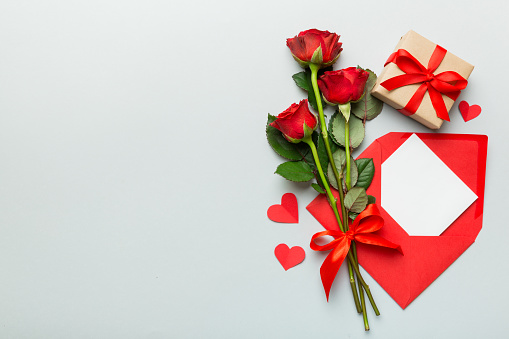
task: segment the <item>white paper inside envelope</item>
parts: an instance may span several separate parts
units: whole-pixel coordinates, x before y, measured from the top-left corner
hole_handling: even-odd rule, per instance
[[[419,137],[414,134],[382,164],[381,176],[381,205],[408,234],[414,236],[438,236],[477,199],[477,195],[442,162]]]

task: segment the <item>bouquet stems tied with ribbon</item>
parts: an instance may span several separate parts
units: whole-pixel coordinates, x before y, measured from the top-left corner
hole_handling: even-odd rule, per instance
[[[383,220],[375,204],[375,198],[366,194],[366,190],[372,181],[375,169],[372,159],[352,159],[351,154],[352,150],[360,145],[364,137],[366,121],[374,119],[382,110],[383,103],[369,94],[376,81],[376,74],[356,66],[332,72],[332,66],[338,59],[342,50],[338,34],[312,29],[302,32],[296,37],[287,39],[287,44],[294,58],[305,70],[292,76],[296,84],[307,92],[308,98],[292,105],[276,117],[269,114],[266,131],[268,141],[275,152],[289,160],[278,166],[276,173],[289,180],[297,182],[306,182],[316,180],[310,185],[321,194],[325,194],[336,218],[339,230],[319,232],[312,237],[310,247],[316,251],[331,251],[320,268],[320,274],[328,302],[331,287],[341,265],[346,258],[352,293],[358,314],[362,312],[365,330],[369,330],[365,297],[366,295],[376,315],[380,314],[369,288],[360,273],[355,242],[359,242],[401,250],[399,246],[388,241],[373,233],[383,227]],[[324,109],[325,102],[336,109],[327,124],[325,120]],[[324,245],[319,245],[314,241],[324,235],[335,239]],[[318,117],[311,111],[309,105],[318,112]]]

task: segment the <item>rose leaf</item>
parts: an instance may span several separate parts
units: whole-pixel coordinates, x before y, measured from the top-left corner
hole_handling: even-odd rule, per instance
[[[351,210],[348,214],[350,219],[353,220],[357,219],[356,218],[359,214],[360,213],[351,212]]]
[[[280,164],[276,169],[275,173],[280,175],[286,179],[291,181],[298,182],[306,182],[314,178],[314,174],[312,168],[304,161],[291,161]]]
[[[358,171],[358,180],[355,186],[362,187],[366,190],[371,183],[374,175],[375,169],[373,161],[371,158],[363,158],[355,160]]]
[[[334,141],[338,144],[344,147],[345,145],[345,119],[343,115],[335,112],[330,121],[329,126],[329,131]],[[354,115],[351,115],[349,122],[350,145],[353,149],[359,146],[364,138],[365,134],[365,130],[363,122],[358,118]]]
[[[376,197],[372,196],[373,195],[368,195],[368,205],[371,204],[375,204],[376,202]]]
[[[305,69],[307,70],[294,74],[292,77],[295,82],[297,86],[304,90],[308,93],[308,101],[314,110],[318,110],[317,102],[312,85],[311,76],[311,72],[309,68]],[[325,107],[325,103],[321,97],[320,99],[322,103],[322,107]],[[324,71],[328,70],[329,68],[320,70],[319,75]]]
[[[346,154],[344,148],[340,148],[333,153],[333,158],[339,173],[343,168],[342,177],[344,178],[346,175],[346,167],[345,169],[346,161]],[[358,178],[358,172],[357,167],[352,157],[351,159],[350,164],[350,171],[351,181],[352,187],[357,182]],[[329,163],[327,170],[327,175],[330,183],[337,191],[338,185],[332,168],[332,164]],[[343,179],[343,188],[346,189],[346,185]]]
[[[345,195],[344,202],[345,206],[348,210],[352,212],[359,213],[365,209],[368,202],[368,197],[366,193],[364,188],[358,187],[354,187]]]
[[[375,73],[368,69],[364,69],[369,73],[369,77],[366,83],[364,95],[360,101],[351,104],[351,113],[357,117],[362,120],[371,120],[377,117],[381,113],[383,106],[383,102],[376,98],[371,95],[371,91],[375,84],[377,79],[377,77]]]
[[[317,192],[321,194],[325,194],[326,193],[318,184],[314,183],[311,184],[311,185]]]

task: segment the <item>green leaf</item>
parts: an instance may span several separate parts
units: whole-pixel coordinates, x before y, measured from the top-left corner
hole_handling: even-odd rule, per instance
[[[266,129],[266,134],[268,142],[275,152],[281,156],[290,160],[300,160],[304,158],[308,153],[311,153],[309,146],[303,142],[299,143],[291,143],[286,140],[281,132],[275,128],[269,125],[278,118],[269,114]]]
[[[368,195],[368,201],[367,205],[371,204],[375,204],[376,202],[376,198],[374,196]],[[349,216],[352,220],[356,220],[354,219],[361,213],[349,212]]]
[[[344,181],[346,174],[346,154],[344,148],[340,148],[333,153],[333,157],[336,167],[341,174],[341,169],[343,169],[342,176],[343,174],[343,188],[346,189],[346,185]],[[358,171],[355,162],[351,156],[350,167],[351,183],[353,187],[358,179]],[[332,164],[329,163],[327,170],[327,176],[331,185],[336,189],[338,189],[338,185],[332,168]]]
[[[371,120],[375,118],[379,115],[382,110],[383,106],[383,102],[376,98],[371,95],[371,91],[375,84],[377,79],[377,77],[375,73],[368,69],[365,70],[369,73],[369,77],[366,84],[365,89],[364,95],[361,100],[351,105],[351,113],[357,117],[362,120]]]
[[[312,169],[306,162],[302,161],[291,161],[280,164],[275,172],[288,180],[296,182],[306,182],[314,178],[314,174]]]
[[[306,73],[307,72],[303,71],[293,75],[292,77],[295,82],[297,86],[303,89],[308,92],[311,90],[312,90],[312,85],[309,77],[309,81],[308,83],[308,78]]]
[[[326,170],[328,166],[329,162],[329,160],[323,137],[320,133],[317,139],[317,152],[320,163],[322,167],[322,169]]]
[[[306,70],[295,74],[292,77],[298,87],[302,88],[304,90],[308,93],[308,100],[313,109],[318,110],[316,98],[314,92],[312,85],[311,76],[311,72],[309,68],[306,68]],[[332,71],[332,66],[322,69],[320,69],[318,73],[318,78],[326,71]],[[319,98],[322,103],[322,108],[326,105],[323,98]]]
[[[312,109],[318,110],[317,105],[316,99],[312,85],[311,78],[311,72],[309,68],[308,67],[305,71],[294,74],[292,77],[297,85],[299,87],[305,90],[308,94],[308,98],[309,104],[314,108]]]
[[[325,194],[326,193],[318,184],[314,183],[311,184],[311,185],[317,192],[321,194]]]
[[[345,206],[348,210],[352,212],[359,213],[365,209],[368,202],[368,197],[366,193],[364,188],[358,187],[354,187],[345,195],[344,202]]]
[[[334,152],[333,155],[334,162],[338,170],[338,173],[341,173],[341,170],[344,169],[346,161],[346,154],[344,150],[345,149],[340,148]],[[332,187],[333,186],[337,191],[338,189],[338,184],[333,171],[332,165],[330,162],[327,169],[327,176]]]
[[[353,220],[357,219],[356,218],[359,214],[360,213],[350,212],[348,214],[350,219]]]
[[[370,186],[374,175],[375,169],[373,159],[369,158],[363,158],[355,160],[358,171],[358,180],[356,186],[366,189]]]
[[[368,205],[371,204],[375,204],[376,202],[376,197],[372,196],[373,195],[368,195]]]
[[[345,145],[345,119],[343,115],[337,112],[335,112],[330,121],[329,127],[329,131],[334,141],[338,144],[344,147]],[[352,115],[349,120],[350,134],[350,145],[353,149],[359,146],[364,138],[365,130],[363,122],[358,118],[354,115]]]

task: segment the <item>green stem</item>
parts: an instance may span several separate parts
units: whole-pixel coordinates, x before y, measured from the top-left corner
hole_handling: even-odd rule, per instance
[[[373,298],[368,285],[367,285],[362,277],[358,267],[355,263],[356,263],[354,256],[352,255],[352,251],[356,250],[354,249],[348,253],[348,259],[352,264],[355,272],[359,281],[366,292],[367,295],[371,305],[376,315],[379,317],[380,313]]]
[[[321,133],[323,138],[329,161],[333,170],[334,175],[338,184],[339,198],[340,204],[342,211],[342,216],[347,216],[342,218],[343,226],[344,230],[348,230],[348,218],[344,204],[344,194],[342,188],[342,177],[339,173],[333,157],[329,141],[323,110],[319,89],[317,83],[317,74],[320,66],[314,64],[310,64],[311,76],[311,81],[317,104],[321,129]],[[347,167],[347,173],[349,178],[350,167]],[[348,165],[351,159],[347,158]]]
[[[344,204],[344,194],[342,188],[342,177],[339,173],[333,157],[329,141],[327,128],[326,126],[320,94],[319,89],[317,83],[317,76],[320,65],[310,64],[311,75],[311,79],[312,85],[316,100],[318,109],[321,132],[323,138],[329,161],[333,170],[334,175],[338,184],[339,200],[342,211],[343,218],[339,218],[343,224],[342,231],[348,230],[348,218]]]
[[[366,311],[366,305],[364,295],[364,291],[362,288],[362,286],[358,280],[360,293],[361,304],[363,316],[365,331],[369,331],[369,324]]]
[[[348,263],[348,267],[350,280],[350,284],[355,304],[357,312],[359,313],[363,312],[363,308],[362,308],[360,303],[359,302],[359,297],[357,288],[354,275],[353,272],[352,266],[349,261]],[[359,291],[362,293],[362,290]]]
[[[320,66],[315,64],[310,64],[311,78],[312,85],[318,109],[321,132],[326,150],[338,187],[340,204],[342,212],[341,217],[337,211],[336,199],[330,200],[331,204],[335,204],[335,213],[340,228],[344,233],[348,228],[348,216],[344,204],[344,197],[342,189],[342,183],[341,178],[334,160],[329,141],[327,128],[324,115],[321,97],[317,82],[317,77]],[[350,262],[348,262],[349,275],[351,284],[352,292],[358,314],[361,312],[360,304],[354,276]],[[323,184],[328,186],[326,181],[322,179]]]
[[[355,242],[352,240],[351,250],[348,254],[351,261],[353,261],[354,269],[357,275],[359,281],[363,287],[377,316],[380,315],[379,311],[375,303],[370,291],[369,286],[365,282],[360,273],[359,268],[357,255]],[[346,174],[345,183],[347,187],[347,190],[349,190],[351,186],[350,163],[350,154],[349,125],[349,121],[345,121],[345,147],[346,155],[345,153],[346,161]],[[363,304],[363,307],[365,319],[364,320],[367,325],[367,317],[365,313],[365,302],[362,300],[364,296],[362,288],[360,292],[361,296],[361,304]],[[348,226],[343,227],[348,230]]]
[[[351,186],[351,180],[350,169],[351,171],[350,165],[351,167],[350,160],[350,150],[349,129],[349,122],[347,119],[345,122],[345,142],[346,162],[346,176],[345,181],[347,189],[348,190],[350,190]]]
[[[349,229],[349,220],[345,205],[344,206],[343,200],[344,202],[344,195],[342,187],[339,191],[340,195],[341,206],[342,210],[342,215],[346,216],[344,219],[344,228],[347,232]],[[342,186],[342,182],[341,181],[341,186]]]
[[[314,160],[320,177],[324,185],[329,202],[333,210],[337,220],[339,226],[342,231],[345,232],[337,207],[337,202],[331,191],[327,181],[325,178],[324,173],[319,160],[317,152],[316,147],[310,137],[302,140],[308,144],[311,149]],[[360,305],[358,293],[352,268],[353,264],[348,261],[348,265],[350,280],[352,291],[353,296],[356,307],[358,314],[362,310]]]
[[[348,230],[348,215],[344,203],[344,195],[342,187],[342,177],[337,170],[330,146],[328,136],[319,89],[317,83],[317,76],[320,65],[310,64],[311,76],[312,85],[318,109],[321,132],[323,138],[327,153],[338,187],[339,197],[342,215],[342,219],[339,215],[337,208],[336,200],[333,196],[323,174],[318,158],[315,145],[310,140],[306,141],[311,148],[322,181],[326,189],[329,200],[341,230],[344,232]],[[369,287],[365,282],[360,273],[355,248],[355,244],[352,240],[354,255],[349,252],[347,261],[348,265],[351,285],[355,303],[358,312],[363,312],[365,329],[369,331],[369,326],[366,313],[365,300],[361,308],[359,304],[357,288],[353,282],[355,280],[352,269],[356,272],[361,292],[361,299],[364,300],[364,294],[362,288],[366,291],[369,300],[377,316],[380,314],[372,296]],[[349,122],[346,120],[345,127],[346,174],[345,182],[348,190],[351,188],[350,162],[349,126]]]
[[[324,174],[323,170],[320,163],[317,152],[316,147],[310,137],[306,139],[301,140],[308,144],[311,149],[314,160],[321,180],[324,185],[328,199],[340,226],[341,231],[345,232],[342,223],[339,222],[341,218],[338,211],[337,206],[336,200],[332,193]]]
[[[369,323],[367,317],[366,308],[366,304],[364,295],[364,291],[359,278],[357,281],[358,282],[358,286],[360,293],[360,297],[364,323],[365,329],[365,331],[369,331]],[[355,246],[355,245],[352,241],[352,249],[356,262],[356,266],[358,270],[359,268]]]
[[[320,94],[317,82],[317,76],[319,68],[319,65],[311,64],[309,65],[311,72],[311,80],[314,93],[316,100],[319,116],[322,137],[323,137],[328,157],[335,176],[336,180],[338,184],[338,189],[341,182],[340,179],[341,177],[337,169],[332,153],[329,141],[327,127],[325,121],[322,103]],[[341,205],[343,205],[342,200],[343,202],[342,194],[340,194],[340,199]]]

